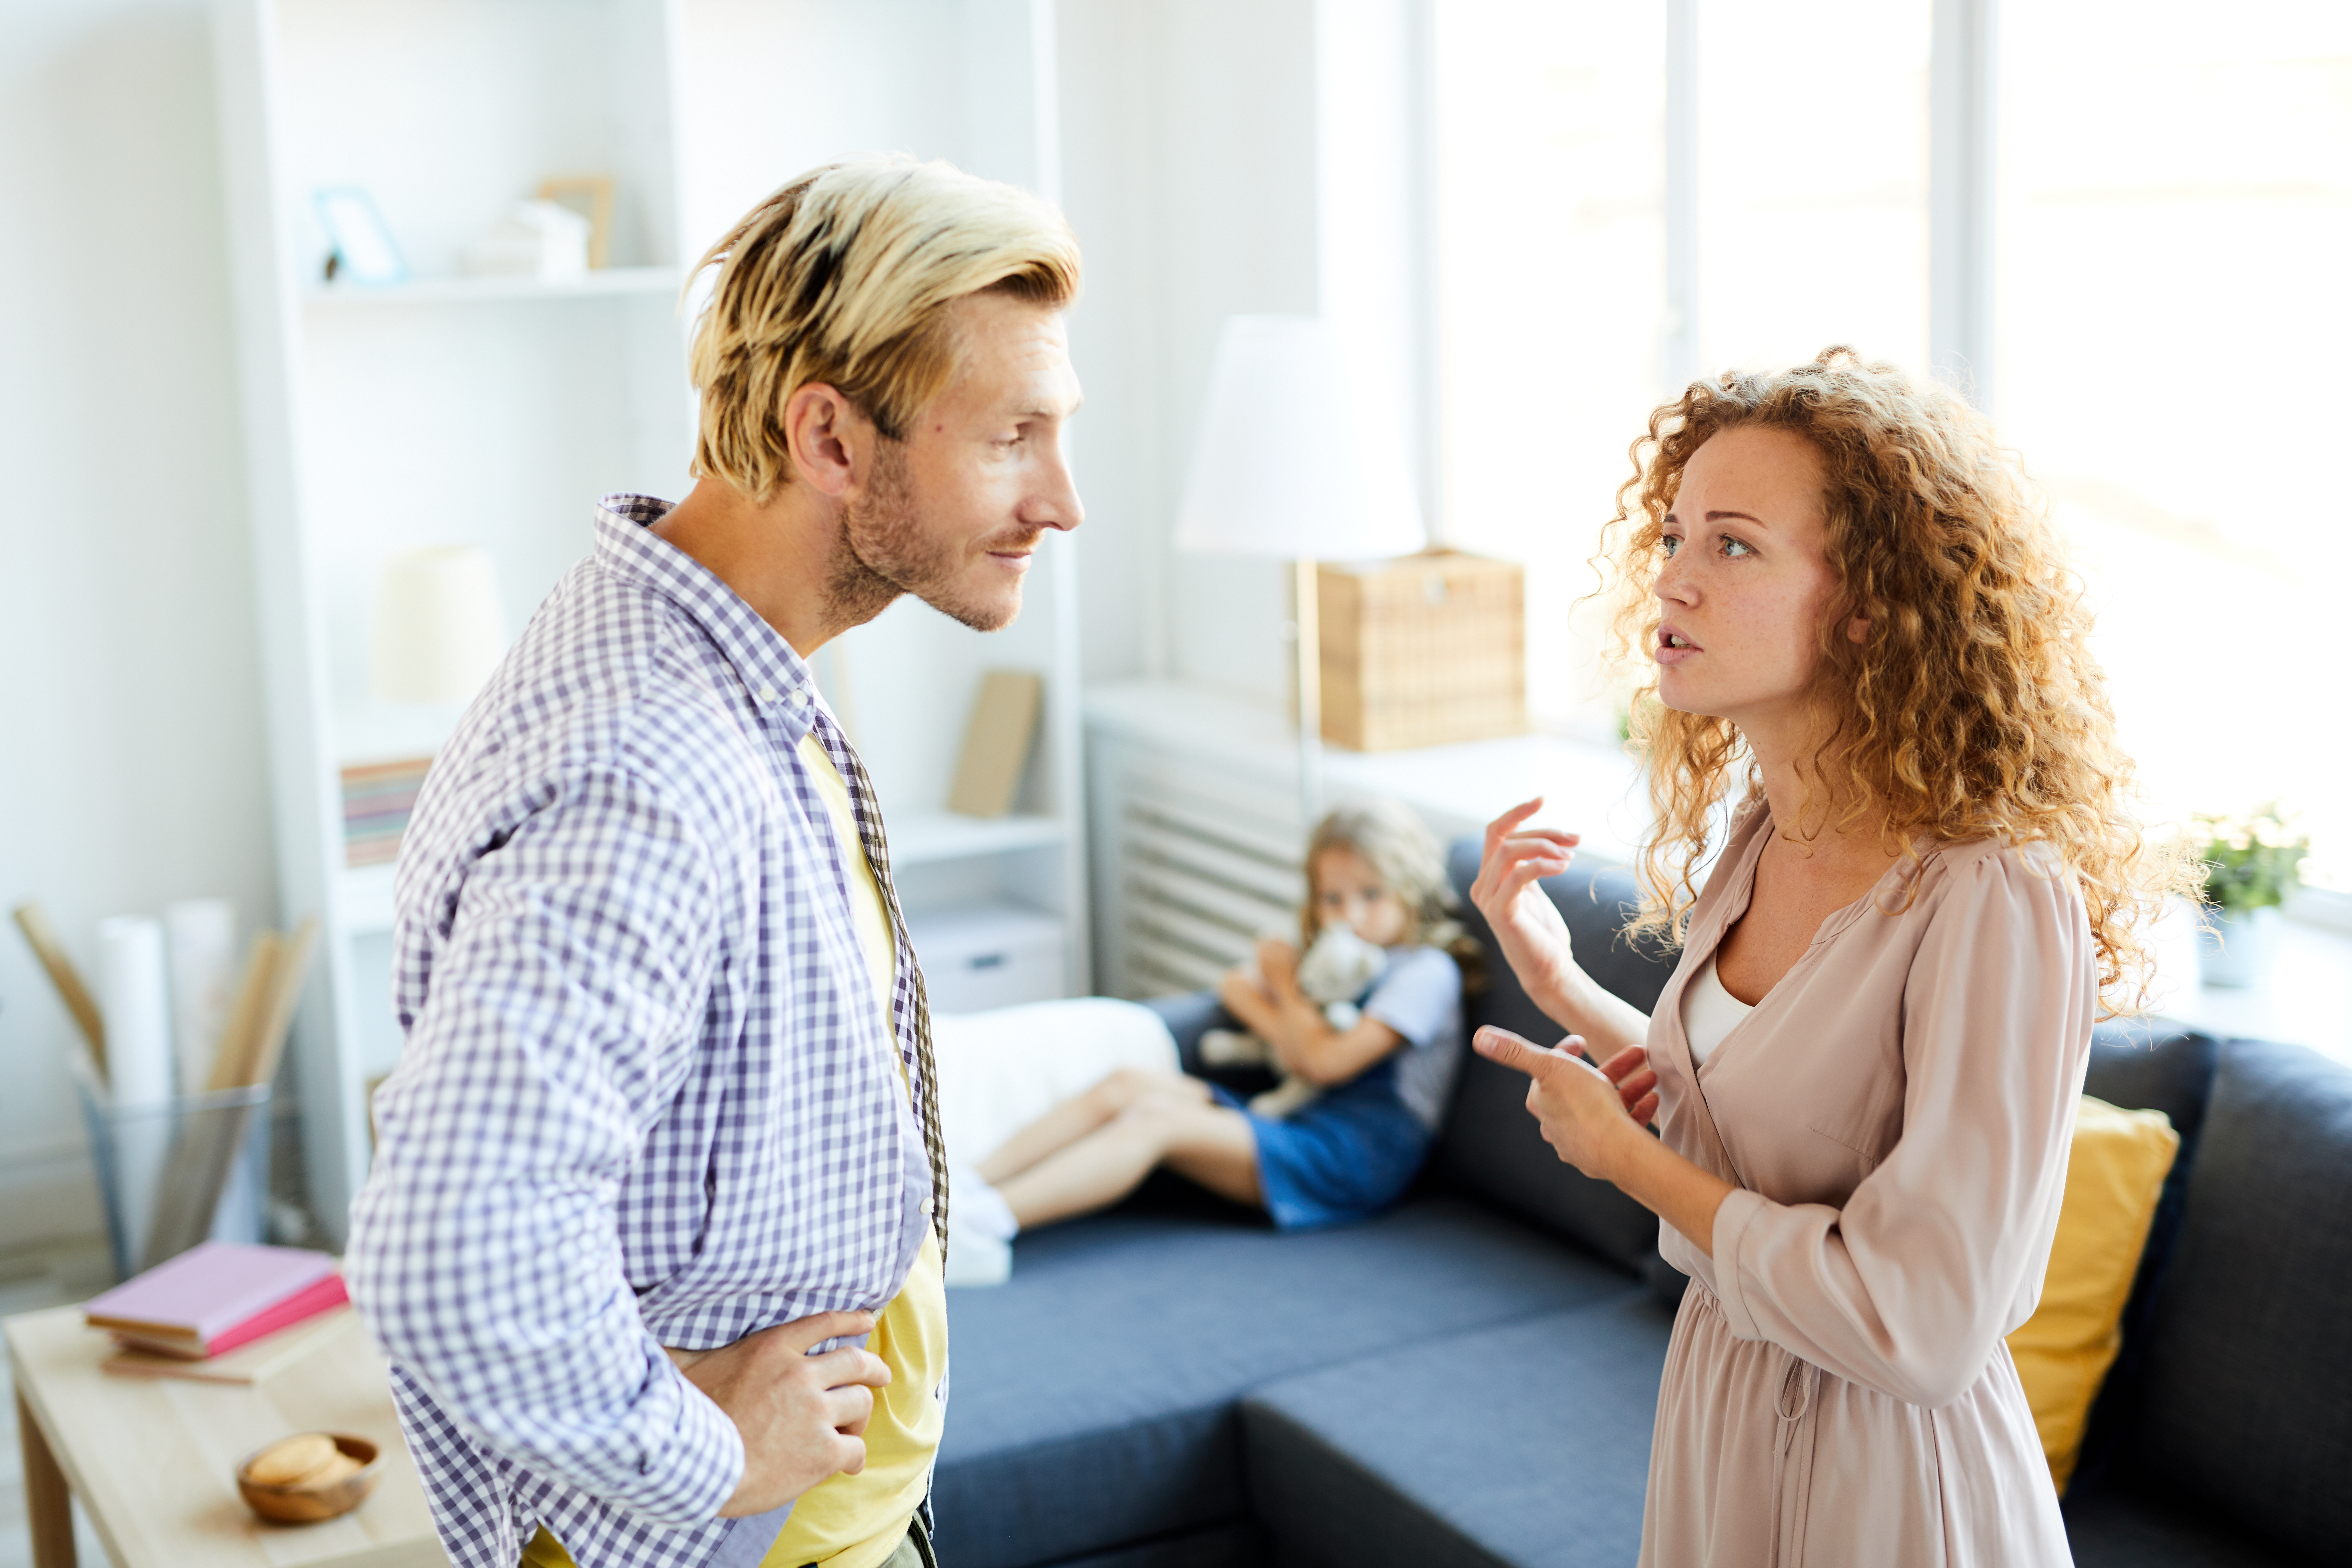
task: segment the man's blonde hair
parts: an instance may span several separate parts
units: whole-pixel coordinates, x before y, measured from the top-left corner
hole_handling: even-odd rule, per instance
[[[1064,218],[1043,200],[1015,187],[971,176],[944,163],[874,155],[825,165],[797,178],[766,198],[705,254],[693,270],[717,268],[716,286],[695,330],[688,367],[701,404],[693,474],[725,480],[755,500],[765,500],[792,476],[782,415],[789,396],[811,382],[832,385],[889,439],[903,440],[919,411],[944,389],[955,371],[957,347],[947,310],[958,299],[993,289],[1058,310],[1076,298],[1080,277],[1079,248]]]

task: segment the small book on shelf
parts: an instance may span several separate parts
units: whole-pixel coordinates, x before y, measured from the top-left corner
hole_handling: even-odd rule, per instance
[[[121,1343],[152,1353],[194,1362],[218,1355],[342,1305],[349,1298],[334,1259],[327,1254],[301,1249],[207,1241],[92,1300],[84,1309],[89,1326],[111,1331]]]

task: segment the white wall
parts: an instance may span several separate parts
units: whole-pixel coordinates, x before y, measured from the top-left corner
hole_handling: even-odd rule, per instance
[[[1328,313],[1364,351],[1360,367],[1402,438],[1413,443],[1418,292],[1406,158],[1415,0],[1058,0],[1065,205],[1087,251],[1087,292],[1072,322],[1073,350],[1089,400],[1078,431],[1080,479],[1090,513],[1081,561],[1086,673],[1089,681],[1167,674],[1273,699],[1287,697],[1291,666],[1278,630],[1288,613],[1288,570],[1269,561],[1179,554],[1168,546],[1221,322],[1234,312]]]
[[[0,905],[39,898],[80,963],[93,966],[96,921],[199,893],[231,896],[246,926],[277,918],[215,121],[208,12],[201,0],[13,0],[0,10]],[[0,938],[0,1246],[99,1227],[76,1102],[63,1068],[71,1023],[12,928]]]

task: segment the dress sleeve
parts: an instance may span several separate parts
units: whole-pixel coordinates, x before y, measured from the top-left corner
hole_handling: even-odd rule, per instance
[[[395,1075],[375,1099],[378,1141],[369,1181],[354,1208],[349,1265],[351,1290],[385,1349],[452,1416],[495,1453],[654,1522],[683,1526],[713,1520],[740,1479],[745,1456],[734,1424],[678,1372],[643,1324],[625,1269],[614,1214],[621,1184],[689,1068],[717,961],[718,900],[711,860],[692,831],[643,783],[614,773],[574,778],[467,872]]]
[[[1718,1209],[1712,1232],[1716,1291],[1737,1337],[1769,1341],[1838,1375],[1916,1405],[1938,1407],[1960,1396],[1982,1373],[2000,1338],[2032,1310],[2054,1230],[2096,999],[2090,932],[2071,876],[2039,874],[2014,850],[1988,853],[1958,874],[1927,928],[1904,988],[1904,1130],[1886,1159],[1857,1185],[1843,1207],[1777,1204],[1749,1190],[1736,1190]]]

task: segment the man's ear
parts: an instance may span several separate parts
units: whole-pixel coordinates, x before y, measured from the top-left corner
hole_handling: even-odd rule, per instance
[[[870,437],[870,427],[844,395],[825,383],[807,383],[795,389],[784,403],[782,425],[793,474],[820,493],[837,500],[848,490],[857,476],[861,448]]]

